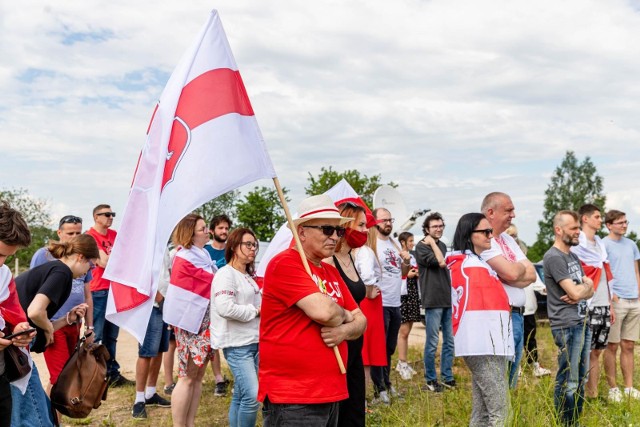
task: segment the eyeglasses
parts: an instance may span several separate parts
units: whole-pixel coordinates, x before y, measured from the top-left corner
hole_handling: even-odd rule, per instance
[[[629,221],[627,219],[626,221],[614,222],[611,224],[616,225],[629,225]]]
[[[259,243],[255,242],[248,241],[246,242],[241,242],[240,244],[246,247],[247,249],[252,250],[257,250],[259,245],[257,244]]]
[[[493,233],[493,228],[489,228],[485,229],[473,230],[472,233],[483,233],[487,238],[491,236]]]
[[[108,218],[115,217],[116,215],[116,213],[114,212],[105,212],[101,213],[98,213],[95,215],[100,216],[104,216]]]
[[[386,219],[379,219],[378,221],[382,223],[388,223],[393,224],[395,222],[395,218],[390,218]]]
[[[316,226],[308,225],[304,225],[301,227],[306,228],[310,228],[321,229],[324,235],[328,236],[332,236],[334,232],[336,233],[339,238],[344,236],[346,231],[347,230],[343,227],[338,226],[320,225]]]
[[[82,224],[82,218],[72,215],[67,215],[62,218],[61,219],[59,223],[59,227],[66,223],[77,224]]]
[[[445,225],[443,224],[441,225],[435,225],[428,227],[431,229],[444,229],[445,227]]]

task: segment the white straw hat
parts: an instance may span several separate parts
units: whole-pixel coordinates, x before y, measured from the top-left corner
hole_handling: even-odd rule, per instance
[[[298,207],[298,217],[293,219],[294,226],[296,226],[312,219],[339,219],[341,225],[354,219],[353,218],[341,216],[339,211],[331,199],[328,195],[322,194],[323,195],[312,196],[303,200]]]

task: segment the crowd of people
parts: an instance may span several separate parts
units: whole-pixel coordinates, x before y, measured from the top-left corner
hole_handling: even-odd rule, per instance
[[[225,214],[209,221],[190,213],[177,224],[166,252],[147,331],[137,355],[135,382],[122,376],[116,357],[119,328],[105,318],[110,283],[102,277],[117,233],[111,227],[115,214],[109,205],[99,204],[93,211],[94,225],[82,234],[82,219],[71,214],[59,219],[58,238],[34,254],[30,270],[13,279],[3,260],[31,242],[29,230],[20,213],[3,202],[0,207],[0,425],[50,426],[58,423],[47,396],[80,337],[104,344],[110,355],[106,372],[110,386],[136,385],[131,416],[146,419],[148,406],[170,407],[174,426],[194,426],[207,366],[212,361],[216,395],[226,395],[229,381],[222,373],[220,359],[223,354],[233,377],[233,391],[228,416],[230,426],[255,426],[261,409],[263,425],[364,426],[367,412],[375,405],[389,405],[402,398],[390,376],[395,352],[399,379],[410,380],[417,373],[408,357],[408,338],[414,323],[424,321],[426,333],[423,357],[425,393],[443,393],[458,386],[453,370],[453,357],[461,357],[471,373],[472,412],[470,426],[500,426],[510,422],[509,390],[517,387],[523,357],[537,376],[551,374],[537,361],[534,283],[538,277],[533,264],[527,259],[514,227],[515,208],[508,194],[497,192],[486,195],[476,212],[465,214],[458,220],[450,248],[442,240],[446,222],[440,213],[429,213],[422,225],[424,237],[417,241],[408,231],[393,237],[394,216],[385,207],[370,211],[364,203],[347,201],[336,205],[328,195],[313,196],[303,200],[290,227],[296,237],[288,248],[270,259],[263,278],[256,277],[255,262],[260,243],[252,229],[235,227]],[[588,203],[575,212],[563,209],[553,218],[554,241],[543,261],[549,323],[559,356],[553,397],[558,419],[565,425],[577,425],[585,399],[597,397],[602,353],[609,400],[640,399],[640,392],[633,387],[634,345],[640,336],[639,269],[640,252],[634,242],[625,237],[628,226],[625,213],[614,209],[604,213],[596,206]],[[49,374],[49,386],[43,387],[35,364],[30,375],[9,384],[4,374],[6,348],[13,345],[25,352],[43,352]],[[156,388],[161,366],[165,374],[164,398]],[[621,390],[616,383],[618,350],[624,384]],[[609,234],[601,239],[598,235],[604,221]],[[177,355],[178,379],[174,381],[174,360]],[[367,401],[367,387],[372,387],[373,399]],[[440,349],[440,374],[435,363]],[[1,337],[22,332],[9,340]]]

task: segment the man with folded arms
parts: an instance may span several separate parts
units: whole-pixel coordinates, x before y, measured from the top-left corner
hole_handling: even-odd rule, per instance
[[[299,217],[293,221],[302,244],[303,254],[291,247],[272,258],[265,273],[261,314],[258,400],[263,401],[263,423],[265,427],[287,425],[303,425],[309,427],[337,426],[338,417],[338,402],[348,397],[346,375],[341,373],[333,349],[337,346],[344,363],[347,359],[347,341],[360,337],[366,326],[366,320],[351,295],[336,268],[321,261],[333,255],[337,241],[346,231],[340,225],[352,219],[342,217],[329,196],[322,195],[310,197],[302,201],[298,209]],[[305,271],[301,255],[308,261],[312,276]]]

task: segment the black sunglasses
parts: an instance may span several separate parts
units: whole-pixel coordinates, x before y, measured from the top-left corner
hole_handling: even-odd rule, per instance
[[[324,235],[328,236],[332,236],[334,232],[336,233],[339,238],[344,236],[346,231],[347,230],[343,227],[338,226],[322,225],[315,226],[309,225],[304,225],[301,227],[306,228],[310,228],[321,229]]]
[[[82,224],[82,218],[75,216],[71,215],[67,215],[62,218],[61,219],[59,223],[59,227],[66,223],[77,224]]]
[[[116,213],[114,212],[105,212],[101,213],[97,213],[96,215],[100,216],[104,216],[108,218],[115,217],[116,215]]]
[[[489,238],[493,233],[493,228],[489,228],[485,229],[473,230],[472,233],[484,233],[485,237]]]

